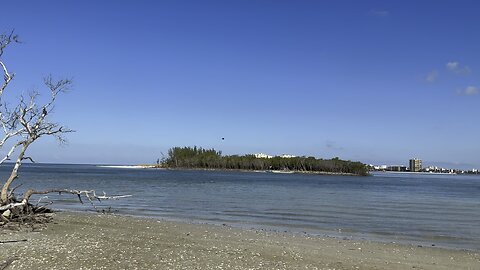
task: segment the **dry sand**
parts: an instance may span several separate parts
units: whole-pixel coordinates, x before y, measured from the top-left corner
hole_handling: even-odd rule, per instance
[[[18,258],[6,269],[476,269],[480,269],[480,251],[467,251],[363,241],[347,240],[324,237],[310,237],[305,235],[249,230],[221,226],[192,224],[109,215],[70,213],[56,213],[53,222],[39,232],[22,232],[0,231],[0,241],[13,240],[26,240],[26,241],[0,244],[0,270],[1,262],[13,256]]]

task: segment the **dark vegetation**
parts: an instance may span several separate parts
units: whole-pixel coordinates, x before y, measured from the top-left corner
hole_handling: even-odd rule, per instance
[[[237,155],[224,156],[221,152],[214,149],[207,149],[196,147],[176,147],[169,149],[167,157],[163,159],[161,166],[168,168],[190,168],[213,169],[250,170],[264,170],[306,172],[314,172],[363,175],[367,175],[368,171],[366,165],[360,162],[342,160],[338,158],[328,159],[318,159],[314,157],[301,157],[283,158],[278,156],[271,158],[258,158],[253,155],[245,155],[241,156]]]

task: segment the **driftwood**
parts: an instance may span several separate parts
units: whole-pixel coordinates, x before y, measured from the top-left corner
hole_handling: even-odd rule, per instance
[[[28,240],[26,239],[23,239],[19,240],[8,240],[0,241],[0,244],[10,243],[25,242]]]
[[[53,189],[37,191],[39,190],[28,189],[25,193],[21,201],[17,201],[13,198],[13,202],[2,206],[0,206],[0,219],[6,224],[13,220],[17,221],[20,223],[25,223],[25,221],[32,221],[35,223],[44,223],[50,221],[49,217],[40,216],[39,218],[33,216],[36,214],[41,214],[50,212],[49,209],[42,206],[29,204],[29,200],[32,195],[43,195],[52,193],[65,194],[63,193],[76,195],[82,205],[84,201],[82,197],[87,199],[94,209],[98,211],[95,203],[96,201],[100,202],[104,200],[115,200],[133,196],[131,195],[122,195],[108,196],[104,191],[102,195],[97,195],[95,190],[85,190],[63,189]],[[3,215],[6,211],[10,211],[9,215],[5,216]]]
[[[60,194],[65,193],[72,194],[78,196],[79,201],[83,204],[82,195],[87,198],[94,208],[96,209],[94,201],[111,200],[116,200],[122,198],[130,197],[133,195],[123,195],[107,196],[105,192],[103,192],[103,195],[97,195],[95,190],[84,190],[62,189],[52,189],[39,191],[30,189],[24,194],[22,201],[18,202],[14,202],[0,207],[0,211],[4,211],[15,208],[22,207],[26,206],[31,196],[35,194],[41,194],[58,193]]]

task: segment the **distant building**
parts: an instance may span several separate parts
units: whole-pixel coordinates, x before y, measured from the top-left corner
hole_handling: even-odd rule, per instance
[[[390,165],[392,166],[387,166],[386,171],[390,171],[403,172],[407,171],[407,167],[406,166],[398,165]]]
[[[269,159],[274,157],[263,153],[257,153],[253,155],[257,158],[267,158]]]
[[[411,172],[420,172],[422,169],[422,160],[415,158],[409,160],[409,167]]]
[[[372,169],[373,167],[373,170],[379,171],[383,171],[387,170],[387,165],[369,165]]]
[[[279,156],[282,158],[293,158],[297,156],[287,154],[283,154]]]

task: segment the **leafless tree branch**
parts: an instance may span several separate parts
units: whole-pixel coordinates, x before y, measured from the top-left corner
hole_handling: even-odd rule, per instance
[[[35,161],[31,158],[33,157],[24,157],[23,160],[28,160],[33,163],[35,163]]]
[[[4,81],[0,89],[0,97],[3,93],[10,81],[13,79],[14,75],[13,73],[9,73],[7,68],[2,58],[5,48],[12,42],[17,43],[19,42],[18,37],[18,36],[14,34],[14,30],[13,30],[8,34],[0,34],[0,65],[2,68],[4,75]]]

